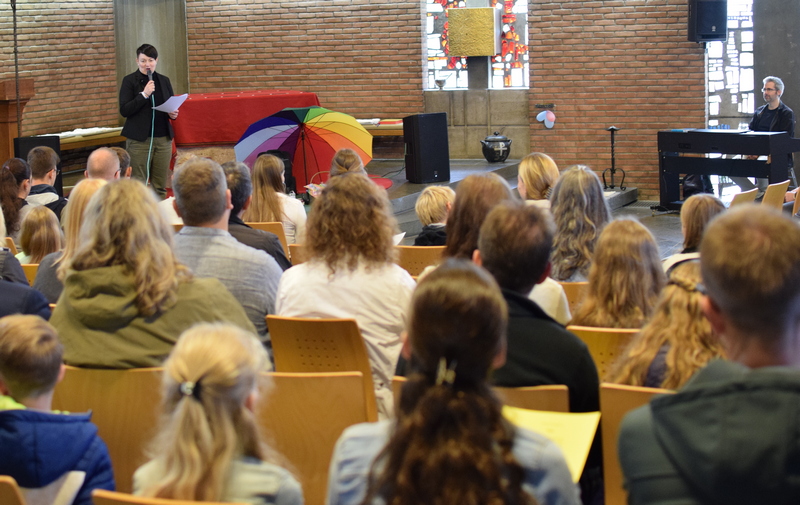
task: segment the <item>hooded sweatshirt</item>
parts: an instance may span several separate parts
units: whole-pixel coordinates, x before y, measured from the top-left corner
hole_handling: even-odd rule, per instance
[[[74,501],[73,505],[91,505],[91,493],[93,489],[115,490],[111,464],[105,443],[97,435],[97,427],[90,422],[90,414],[61,414],[17,408],[13,410],[0,411],[0,474],[12,476],[22,488],[37,488],[46,486],[71,470],[86,472],[84,482]]]
[[[629,504],[715,504],[738,505],[761,503],[775,505],[800,503],[800,370],[783,367],[767,367],[752,370],[739,364],[717,360],[700,370],[678,394],[658,396],[649,405],[629,413],[623,421],[619,438],[620,461],[629,493]]]

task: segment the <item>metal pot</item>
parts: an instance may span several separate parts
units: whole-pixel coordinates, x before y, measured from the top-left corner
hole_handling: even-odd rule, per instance
[[[485,140],[481,141],[483,155],[488,162],[502,162],[506,160],[510,153],[510,147],[512,140],[498,132],[494,132],[494,135],[487,136]]]

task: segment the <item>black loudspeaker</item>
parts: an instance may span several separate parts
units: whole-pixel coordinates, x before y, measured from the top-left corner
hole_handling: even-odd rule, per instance
[[[688,4],[689,8],[688,17],[688,40],[695,42],[724,41],[727,39],[727,0],[689,0]]]
[[[446,181],[450,180],[449,150],[446,113],[429,113],[408,116],[403,119],[403,127],[405,147],[405,155],[406,177],[409,182],[420,184]]]
[[[292,171],[292,161],[289,153],[284,151],[276,150],[269,150],[265,154],[271,154],[281,159],[284,164],[284,177],[287,195],[290,192],[296,192],[296,181]],[[265,153],[258,153],[260,155]]]
[[[27,160],[28,152],[35,147],[42,146],[46,146],[52,148],[60,158],[61,157],[60,148],[60,138],[54,134],[47,136],[40,136],[20,137],[14,138],[14,157]],[[61,163],[58,164],[58,173],[54,183],[54,187],[60,197],[63,197],[63,184],[61,167]]]

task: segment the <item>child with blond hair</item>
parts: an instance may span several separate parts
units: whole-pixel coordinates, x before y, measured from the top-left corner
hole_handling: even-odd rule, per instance
[[[415,205],[415,211],[420,222],[423,226],[422,230],[415,240],[414,246],[443,246],[446,242],[446,233],[445,224],[451,208],[455,199],[455,191],[447,186],[428,186],[419,196]]]

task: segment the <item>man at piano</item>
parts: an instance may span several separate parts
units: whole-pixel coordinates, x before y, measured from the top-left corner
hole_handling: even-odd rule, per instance
[[[780,98],[784,90],[784,83],[780,78],[773,76],[764,77],[762,92],[766,104],[757,109],[749,125],[751,131],[789,132],[790,137],[794,137],[795,119],[793,111],[782,102]],[[748,177],[730,177],[743,191],[749,191],[756,187]],[[769,183],[768,179],[757,178],[758,190],[757,200],[762,197]],[[790,173],[793,173],[792,155],[789,154],[788,164]]]

